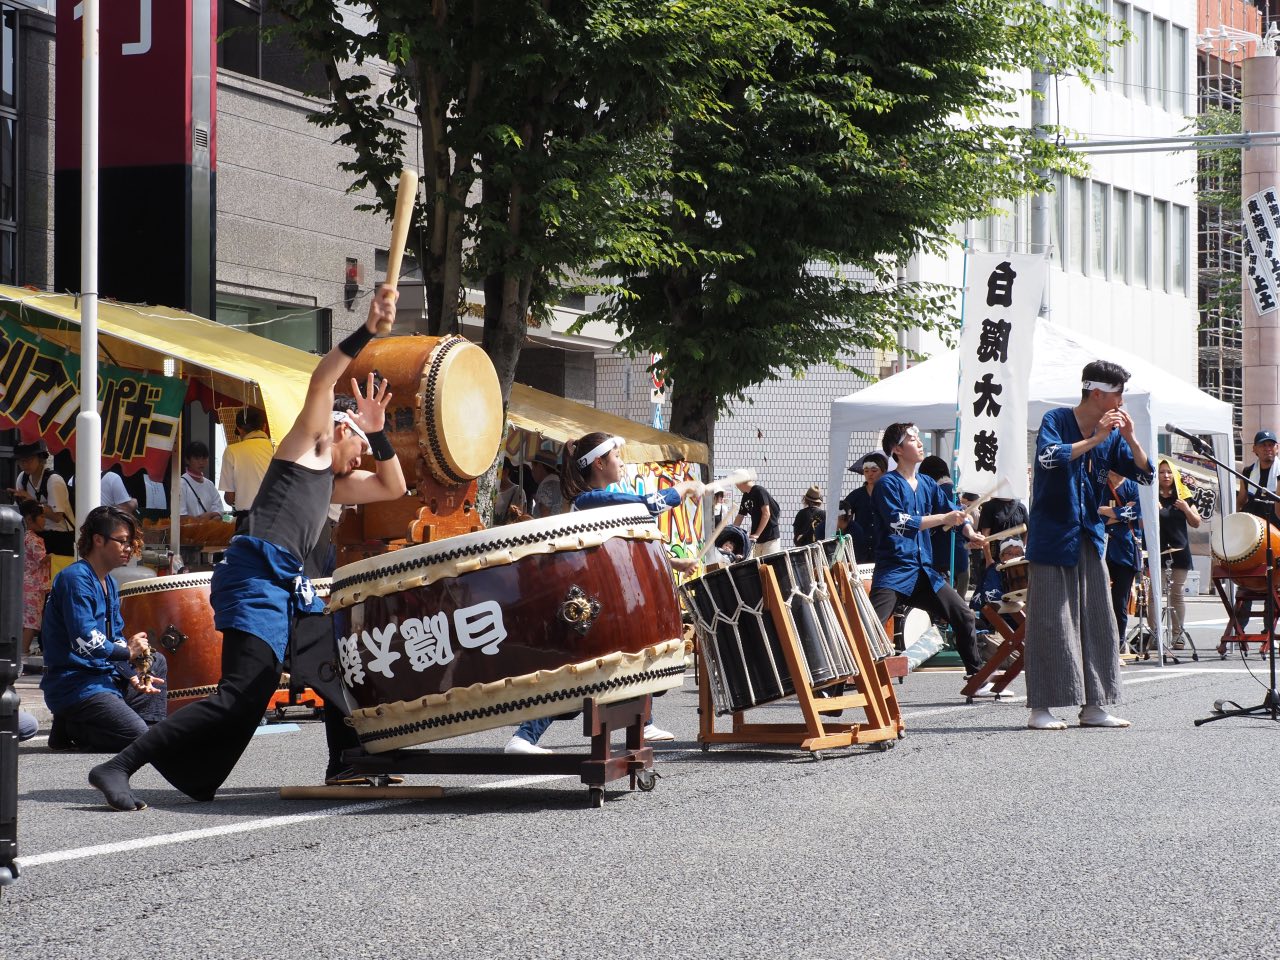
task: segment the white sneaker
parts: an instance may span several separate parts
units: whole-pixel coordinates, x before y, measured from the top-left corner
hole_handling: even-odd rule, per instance
[[[543,755],[553,753],[550,749],[532,743],[524,738],[514,734],[504,747],[503,753],[508,754],[533,755]]]
[[[671,732],[658,728],[654,724],[650,723],[644,727],[643,736],[646,741],[666,742],[675,740],[675,735]]]

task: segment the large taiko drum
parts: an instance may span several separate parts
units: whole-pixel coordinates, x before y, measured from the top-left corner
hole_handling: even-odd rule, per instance
[[[203,699],[215,692],[221,677],[222,633],[215,629],[210,598],[211,571],[138,580],[120,587],[120,604],[126,637],[145,630],[151,644],[164,652],[168,662],[167,705],[170,714],[189,704]],[[329,580],[312,580],[316,593],[324,598],[328,594]],[[280,690],[288,690],[288,682],[282,682]]]
[[[1267,589],[1265,576],[1238,576],[1237,573],[1265,568],[1267,553],[1267,543],[1270,542],[1273,559],[1280,560],[1280,530],[1255,515],[1247,513],[1236,513],[1220,518],[1211,534],[1211,548],[1213,555],[1232,575],[1232,579],[1239,585],[1247,589],[1263,591]]]
[[[334,617],[342,679],[353,705],[351,720],[365,751],[377,753],[576,710],[587,697],[607,703],[678,687],[683,681],[687,651],[670,568],[658,526],[644,506],[627,504],[518,523],[399,550],[337,568],[329,607]]]
[[[799,641],[806,677],[800,679],[814,690],[847,680],[857,673],[849,644],[843,633],[823,574],[827,561],[821,543],[745,560],[684,583],[681,588],[693,617],[717,715],[725,715],[781,699],[795,692],[795,679],[790,671],[772,615],[765,609],[761,566],[769,566],[777,577],[785,608],[785,618]]]
[[[440,484],[464,484],[483,474],[490,466],[501,442],[504,420],[501,390],[492,362],[481,348],[461,337],[408,336],[377,339],[367,344],[348,371],[363,386],[368,373],[375,370],[387,380],[393,397],[386,415],[386,432],[412,486],[419,462]]]

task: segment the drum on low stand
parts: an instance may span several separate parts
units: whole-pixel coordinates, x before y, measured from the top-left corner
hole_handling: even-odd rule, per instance
[[[1233,581],[1243,588],[1265,593],[1267,586],[1265,574],[1268,540],[1274,561],[1280,561],[1280,530],[1259,517],[1246,513],[1236,513],[1220,518],[1211,534],[1211,553],[1226,569]]]
[[[793,695],[796,689],[772,618],[765,608],[760,566],[769,566],[777,577],[790,624],[800,642],[803,664],[809,675],[801,680],[814,690],[842,682],[857,674],[853,657],[838,620],[823,572],[827,562],[821,543],[754,559],[744,560],[682,585],[687,608],[692,612],[717,715],[727,715]]]
[[[221,678],[222,634],[215,627],[210,597],[211,571],[138,580],[120,587],[120,604],[126,637],[145,630],[151,644],[164,652],[168,662],[167,709],[170,714],[187,705],[203,699],[214,693]],[[313,585],[320,596],[327,596],[329,580],[313,580]],[[279,687],[287,697],[289,684],[286,678]],[[312,703],[320,707],[323,702],[313,695]]]
[[[1028,590],[1029,576],[1029,561],[1023,557],[1004,563],[998,563],[997,567],[1001,580],[1003,593],[999,612],[1003,614],[1021,610],[1025,604]]]
[[[508,525],[411,547],[337,568],[329,607],[334,616],[343,683],[353,704],[351,721],[366,752],[379,753],[578,710],[587,697],[606,704],[681,686],[688,649],[661,532],[646,508],[627,504]]]

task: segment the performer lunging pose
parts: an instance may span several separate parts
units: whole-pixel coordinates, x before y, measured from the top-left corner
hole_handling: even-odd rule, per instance
[[[1049,708],[1084,704],[1079,715],[1080,726],[1128,727],[1129,721],[1110,715],[1105,707],[1118,701],[1120,692],[1117,626],[1109,600],[1108,579],[1102,560],[1105,541],[1099,507],[1104,501],[1109,470],[1147,485],[1153,476],[1146,454],[1136,438],[1132,420],[1122,408],[1124,386],[1130,374],[1109,361],[1095,361],[1083,367],[1081,403],[1073,408],[1058,408],[1045,415],[1037,436],[1028,549],[1029,571],[1025,656],[1030,729],[1063,730],[1068,724],[1053,715]]]
[[[379,323],[394,320],[396,292],[383,286],[373,298],[366,323],[328,353],[313,372],[301,413],[279,445],[253,503],[243,535],[234,538],[212,579],[211,595],[216,627],[223,632],[222,677],[215,695],[175,713],[108,762],[91,769],[89,780],[116,810],[144,809],[130,789],[129,776],[149,762],[174,786],[196,800],[210,800],[232,770],[252,736],[277,685],[293,614],[321,609],[302,568],[322,532],[330,503],[361,504],[403,496],[406,486],[398,459],[382,430],[389,396],[385,384],[375,389],[372,374],[364,396],[353,379],[356,413],[334,412],[335,386],[351,361],[374,335]],[[361,457],[371,451],[378,465],[374,473],[357,469]]]
[[[875,569],[870,597],[878,619],[885,620],[898,603],[925,610],[932,616],[945,618],[955,632],[955,645],[968,675],[978,672],[982,665],[977,648],[975,615],[933,565],[931,533],[935,528],[950,529],[958,527],[969,541],[981,545],[986,539],[974,530],[970,518],[940,490],[934,480],[918,472],[925,455],[918,431],[913,423],[896,423],[889,426],[882,436],[882,450],[897,461],[897,468],[883,476],[875,485],[872,502],[875,513]]]

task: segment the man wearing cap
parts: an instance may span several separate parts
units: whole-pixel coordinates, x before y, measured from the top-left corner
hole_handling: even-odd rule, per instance
[[[872,452],[861,459],[861,471],[865,484],[850,492],[838,505],[848,519],[845,531],[852,539],[856,563],[874,563],[875,540],[875,512],[872,506],[872,497],[877,481],[888,471],[888,460],[881,453]],[[856,472],[860,464],[856,463],[849,467],[850,472]]]
[[[793,523],[793,541],[795,545],[802,546],[818,542],[824,534],[826,521],[825,511],[822,507],[824,499],[820,490],[815,484],[806,491],[803,498],[805,506],[798,512]]]
[[[1276,462],[1278,445],[1276,432],[1264,428],[1255,434],[1253,442],[1253,452],[1257,461],[1243,469],[1243,475],[1254,480],[1265,489],[1277,493],[1277,482],[1280,477],[1280,466]],[[1237,510],[1252,514],[1274,524],[1279,523],[1274,503],[1261,499],[1256,489],[1243,483],[1237,495]]]
[[[1106,541],[1099,507],[1104,503],[1109,470],[1143,485],[1152,483],[1153,473],[1147,455],[1136,438],[1133,421],[1122,408],[1127,371],[1110,361],[1094,361],[1083,367],[1081,401],[1076,407],[1055,408],[1044,415],[1037,437],[1027,551],[1029,566],[1025,662],[1030,729],[1065,730],[1068,723],[1055,717],[1050,708],[1082,705],[1078,720],[1082,727],[1122,728],[1130,722],[1110,714],[1106,708],[1120,699],[1118,632],[1110,601],[1107,573],[1102,561]]]
[[[743,482],[735,485],[743,495],[734,524],[741,525],[745,517],[750,517],[752,523],[748,529],[749,539],[752,546],[751,556],[759,558],[781,550],[778,517],[778,504],[762,485],[752,482]]]
[[[48,451],[43,440],[16,445],[15,458],[20,471],[16,479],[15,487],[10,492],[17,501],[31,500],[42,504],[45,520],[44,528],[41,534],[48,552],[52,556],[62,558],[62,562],[54,561],[53,570],[55,575],[75,557],[74,511],[67,484],[48,464]]]

